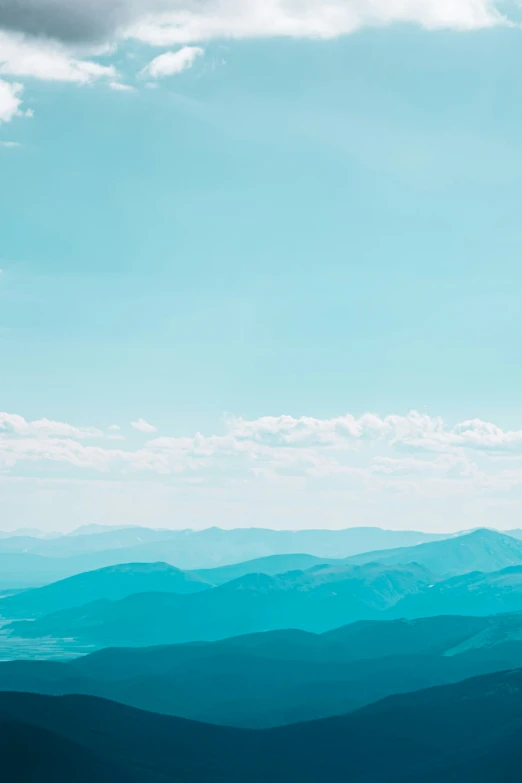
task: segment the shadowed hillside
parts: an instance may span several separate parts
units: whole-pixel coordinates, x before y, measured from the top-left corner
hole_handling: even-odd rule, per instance
[[[291,781],[348,780],[354,783],[444,782],[469,780],[478,783],[519,781],[522,758],[520,735],[522,728],[522,673],[518,670],[467,680],[461,683],[390,698],[350,715],[267,730],[262,732],[212,726],[136,710],[110,702],[82,696],[49,697],[26,694],[0,694],[0,718],[10,726],[19,725],[17,741],[31,759],[34,747],[41,750],[46,744],[41,729],[52,733],[57,753],[66,746],[71,779],[77,779],[76,772],[85,762],[85,752],[96,757],[95,779],[106,780],[109,767],[119,781],[144,780],[153,783],[170,779],[187,781],[258,782],[269,780],[281,783]],[[0,744],[2,769],[15,780],[21,756],[12,742]],[[45,768],[38,780],[66,781],[64,777],[48,776]]]
[[[417,591],[433,581],[432,575],[418,565],[388,567],[373,563],[362,566],[341,563],[314,567],[305,571],[290,572],[277,576],[250,574],[215,588],[191,595],[180,595],[164,593],[140,593],[118,601],[99,601],[46,616],[33,622],[16,621],[7,626],[13,635],[24,637],[70,637],[99,646],[126,646],[160,644],[199,640],[209,640],[253,632],[291,627],[314,631],[322,631],[361,619],[372,618],[393,606],[406,594]]]
[[[296,631],[277,631],[214,642],[150,648],[119,648],[103,650],[67,663],[36,661],[13,661],[0,664],[0,690],[17,690],[49,694],[81,693],[101,696],[153,711],[216,723],[240,726],[263,727],[345,713],[388,695],[461,680],[474,675],[522,666],[522,619],[522,615],[501,615],[488,618],[458,617],[439,617],[413,621],[361,622],[319,635]]]

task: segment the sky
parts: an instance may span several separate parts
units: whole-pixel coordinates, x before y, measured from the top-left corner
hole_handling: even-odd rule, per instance
[[[68,530],[83,524],[144,524],[163,527],[252,526],[299,528],[366,525],[446,531],[486,525],[505,529],[519,527],[522,505],[521,202],[522,192],[522,14],[515,3],[478,0],[121,0],[0,0],[0,529]]]

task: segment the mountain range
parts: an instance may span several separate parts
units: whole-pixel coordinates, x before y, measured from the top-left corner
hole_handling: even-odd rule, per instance
[[[117,600],[139,592],[172,592],[183,594],[201,591],[253,573],[274,575],[292,570],[303,570],[324,562],[311,555],[290,555],[275,555],[233,565],[197,571],[183,571],[163,562],[153,563],[128,563],[85,572],[41,587],[19,591],[4,598],[0,605],[0,616],[6,618],[34,618],[101,599]]]
[[[327,778],[355,783],[486,783],[518,780],[521,757],[518,740],[522,726],[522,539],[483,528],[461,535],[434,538],[377,530],[280,532],[257,530],[160,531],[125,527],[110,529],[94,527],[48,538],[29,535],[0,538],[0,651],[8,659],[0,663],[0,769],[8,781],[168,783],[169,779],[187,783],[300,782]]]
[[[522,541],[515,537],[489,530],[478,530],[471,533],[444,537],[406,531],[388,531],[377,528],[358,528],[336,531],[277,531],[260,529],[226,530],[212,528],[202,531],[156,531],[145,528],[124,528],[89,535],[85,534],[48,539],[24,537],[13,537],[0,540],[0,589],[24,588],[42,585],[88,571],[128,563],[165,562],[183,570],[205,570],[278,555],[308,554],[324,561],[349,559],[358,564],[374,561],[385,562],[391,565],[414,562],[424,565],[435,573],[449,576],[473,570],[496,570],[511,565],[522,564]],[[497,554],[496,558],[486,551],[491,545]],[[455,547],[455,542],[462,543],[462,547]]]
[[[0,690],[17,690],[56,695],[80,693],[99,696],[156,712],[221,724],[258,728],[346,713],[391,694],[462,680],[469,677],[522,665],[522,613],[484,618],[464,617],[439,617],[410,621],[359,622],[319,635],[298,631],[284,630],[233,638],[211,643],[194,643],[172,646],[106,649],[68,662],[38,661],[15,661],[0,663]]]
[[[9,781],[37,780],[67,783],[71,780],[130,783],[164,783],[168,780],[229,783],[272,781],[276,783],[314,783],[318,780],[346,780],[352,783],[463,783],[519,782],[522,757],[520,734],[522,727],[522,671],[516,670],[469,679],[459,683],[387,698],[349,715],[258,731],[209,725],[135,709],[109,701],[82,695],[59,697],[20,693],[0,693],[0,758],[3,773]]]
[[[522,565],[522,541],[512,536],[489,529],[478,529],[466,534],[437,541],[424,543],[411,547],[404,547],[391,550],[369,552],[348,558],[350,562],[361,564],[372,562],[379,562],[390,566],[405,563],[414,562],[423,566],[439,576],[447,576],[468,573],[472,571],[492,572],[514,565]]]
[[[280,531],[254,528],[226,530],[210,528],[201,531],[183,530],[153,530],[146,528],[130,527],[87,533],[83,531],[73,534],[46,539],[32,536],[12,536],[0,539],[0,589],[38,586],[87,571],[132,562],[165,562],[184,570],[207,569],[275,555],[304,553],[323,559],[338,559],[377,549],[402,547],[439,539],[440,535],[422,533],[413,531],[390,531],[377,528],[351,528],[343,530]]]
[[[281,628],[298,628],[311,631],[323,631],[357,620],[373,618],[393,606],[407,594],[418,591],[433,582],[433,576],[421,566],[415,564],[387,567],[375,562],[360,566],[341,563],[318,565],[304,571],[292,571],[273,576],[257,573],[251,573],[211,589],[189,595],[160,592],[137,593],[117,601],[100,600],[47,615],[33,621],[21,620],[10,623],[6,630],[15,636],[28,638],[49,637],[72,637],[79,641],[101,647],[119,645],[137,646],[223,638],[236,635]],[[2,599],[13,602],[17,597]]]
[[[522,566],[516,565],[491,573],[477,572],[456,576],[433,584],[421,590],[414,596],[405,596],[391,611],[398,617],[409,617],[432,616],[442,614],[463,614],[484,615],[522,610]]]
[[[362,556],[324,562],[307,555],[277,556],[216,569],[182,572],[163,564],[107,568],[42,588],[3,598],[0,605],[4,618],[28,618],[32,621],[16,620],[6,627],[8,633],[21,638],[71,638],[98,647],[117,645],[141,646],[216,639],[274,629],[295,628],[319,633],[357,620],[431,616],[439,614],[487,614],[522,610],[522,565],[510,565],[518,559],[522,564],[522,542],[494,531],[479,530],[467,535],[385,553]],[[483,568],[480,572],[446,576],[466,566]],[[168,583],[168,592],[160,585]]]
[[[24,591],[4,598],[0,604],[0,614],[4,617],[26,617],[33,618],[57,611],[78,606],[100,599],[115,600],[121,599],[135,593],[146,592],[173,592],[181,594],[187,594],[210,588],[211,584],[202,580],[195,574],[183,571],[165,563],[129,563],[83,573],[42,587]]]
[[[178,549],[180,559],[193,559],[200,555],[202,559],[211,558],[210,567],[224,560],[232,562],[275,554],[288,554],[303,552],[323,557],[343,557],[371,550],[413,545],[442,538],[443,534],[432,534],[415,531],[399,531],[370,527],[335,530],[278,530],[259,528],[239,528],[227,530],[215,527],[198,530],[183,530],[153,529],[145,527],[123,527],[107,528],[94,526],[91,530],[79,529],[71,534],[49,538],[25,534],[0,538],[0,552],[22,552],[60,557],[90,552],[131,547],[158,542]],[[184,562],[181,567],[195,567]]]

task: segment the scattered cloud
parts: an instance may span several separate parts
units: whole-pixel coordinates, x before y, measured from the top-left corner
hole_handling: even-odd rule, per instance
[[[79,439],[98,437],[103,435],[102,431],[93,427],[77,427],[66,423],[50,420],[46,418],[32,421],[28,421],[20,415],[0,412],[0,436],[6,434],[20,436],[39,436],[44,438],[51,437],[66,436]]]
[[[328,419],[321,419],[310,417],[295,418],[287,415],[276,417],[269,416],[250,421],[239,418],[233,418],[228,421],[229,430],[239,439],[248,439],[269,445],[313,445],[355,447],[356,442],[365,439],[386,439],[391,441],[419,439],[445,430],[442,418],[435,418],[413,411],[405,416],[390,415],[383,417],[370,413],[363,414],[359,419],[350,414]]]
[[[91,502],[90,491],[117,492],[123,504],[115,510],[103,499],[94,516],[138,514],[150,520],[183,519],[192,526],[193,521],[230,525],[264,525],[306,527],[372,524],[402,528],[460,529],[485,524],[508,528],[517,526],[522,498],[522,432],[472,418],[450,426],[442,419],[413,411],[405,415],[350,414],[329,418],[280,416],[254,419],[229,418],[217,433],[155,438],[152,426],[140,418],[132,424],[147,435],[137,448],[134,439],[125,441],[116,426],[101,429],[42,418],[30,420],[13,413],[0,413],[0,509],[3,517],[19,521],[20,510],[33,500],[25,497],[22,486],[47,487],[49,526],[62,514],[63,501],[57,501],[56,488],[61,481],[72,489],[66,509],[82,497],[77,487],[85,485],[87,504]],[[148,503],[149,492],[167,498],[161,509]],[[34,501],[36,517],[42,512],[42,505]]]
[[[204,518],[227,524],[266,524],[267,519],[277,520],[274,526],[292,524],[298,526],[369,524],[452,529],[488,524],[516,527],[522,498],[522,434],[517,429],[505,430],[485,421],[473,419],[449,426],[440,418],[414,412],[404,415],[349,414],[329,419],[290,416],[228,419],[220,434],[195,434],[179,437],[149,437],[138,449],[114,430],[80,426],[43,418],[30,421],[17,414],[0,413],[0,479],[8,480],[101,482],[100,486],[121,485],[122,497],[127,490],[138,498],[146,485],[168,488],[170,501],[183,491],[186,505],[178,509],[183,518],[193,520],[195,504],[206,502]],[[140,418],[132,425],[148,435],[155,429]],[[17,515],[21,497],[13,496],[12,514]],[[164,513],[172,518],[174,505],[165,506]],[[154,509],[147,509],[147,519],[156,518]],[[411,453],[410,440],[415,440],[415,453]]]
[[[28,38],[20,34],[14,34],[2,32],[0,23],[0,76],[29,77],[49,81],[71,82],[82,85],[90,83],[99,79],[109,79],[117,82],[117,72],[113,66],[101,64],[92,60],[76,58],[64,45],[45,39]]]
[[[118,431],[121,429],[119,425],[115,424],[111,425],[108,428],[109,431]]]
[[[145,88],[155,87],[158,79],[189,69],[203,52],[202,44],[211,41],[276,37],[317,39],[325,40],[353,33],[363,28],[376,28],[399,23],[411,23],[428,30],[470,31],[516,24],[510,16],[510,7],[516,8],[516,0],[263,0],[100,0],[0,0],[0,123],[9,121],[20,114],[21,90],[20,80],[33,79],[84,85],[102,82],[114,91],[131,92],[136,88],[122,80],[114,65],[108,63],[107,58],[130,40],[161,48],[180,46],[177,51],[162,52],[136,75],[146,77]],[[33,116],[29,109],[24,116]]]
[[[16,83],[10,83],[4,80],[0,79],[0,124],[4,122],[9,122],[15,117],[21,115],[20,107],[22,103],[21,95],[23,91],[23,85]]]
[[[119,82],[115,81],[111,81],[108,86],[113,90],[118,91],[129,92],[133,92],[136,90],[133,86]]]
[[[143,419],[141,418],[137,420],[132,422],[131,421],[131,426],[136,430],[146,433],[153,433],[157,431],[157,428]]]
[[[153,59],[141,72],[141,76],[155,79],[178,74],[192,67],[197,57],[203,55],[203,49],[199,47],[185,46],[178,50],[166,52]]]
[[[146,471],[165,476],[187,473],[193,476],[219,476],[224,480],[247,479],[275,476],[311,481],[355,482],[366,488],[409,487],[441,481],[472,481],[477,489],[510,488],[522,482],[522,470],[512,470],[514,457],[522,458],[522,430],[505,430],[489,422],[473,419],[448,427],[442,419],[413,411],[405,415],[380,416],[369,412],[358,417],[348,414],[328,419],[284,416],[253,419],[231,418],[225,421],[225,431],[220,434],[151,438],[139,449],[114,447],[111,442],[124,440],[117,425],[111,425],[106,432],[94,427],[81,427],[45,418],[29,421],[17,414],[0,413],[0,466],[9,470],[22,461],[67,463],[71,466],[118,473]],[[141,418],[130,424],[136,431],[149,435],[156,432],[156,427]],[[106,443],[94,446],[84,442],[97,437]]]

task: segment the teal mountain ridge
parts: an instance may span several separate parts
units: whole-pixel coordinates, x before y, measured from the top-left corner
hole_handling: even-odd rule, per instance
[[[6,628],[9,633],[22,638],[71,638],[100,647],[117,645],[142,646],[224,638],[235,635],[282,628],[295,628],[317,632],[328,630],[356,620],[455,613],[478,614],[522,610],[522,541],[493,531],[479,530],[467,535],[398,550],[315,564],[311,567],[279,573],[258,573],[259,568],[276,571],[302,558],[310,556],[286,556],[217,569],[218,582],[243,570],[242,576],[193,595],[159,592],[136,593],[118,601],[101,600],[47,614],[32,622],[15,621]],[[3,599],[4,613],[8,616],[9,607],[28,606],[31,592]],[[212,571],[197,571],[194,576],[208,584],[212,581]],[[483,573],[460,575],[470,567]]]
[[[522,618],[520,614],[489,617],[439,617],[416,620],[358,622],[320,635],[290,630],[268,632],[213,642],[142,648],[110,648],[67,662],[45,661],[15,661],[0,663],[0,690],[16,690],[55,695],[79,693],[99,696],[144,709],[218,724],[261,728],[346,713],[391,694],[459,681],[472,676],[522,666]]]
[[[0,755],[6,779],[16,780],[22,768],[26,780],[41,779],[41,764],[52,771],[52,783],[89,779],[104,783],[117,780],[121,783],[162,783],[166,780],[206,781],[219,779],[220,783],[259,783],[269,780],[275,783],[314,783],[318,780],[348,780],[352,783],[443,783],[460,781],[518,783],[522,764],[522,746],[519,740],[522,723],[522,671],[518,670],[477,677],[453,684],[388,698],[348,715],[257,731],[211,725],[164,716],[88,696],[55,697],[21,693],[0,693]]]
[[[293,571],[278,575],[250,574],[212,589],[189,595],[166,593],[138,593],[118,601],[102,600],[54,613],[32,621],[14,621],[7,626],[7,631],[16,636],[30,638],[47,637],[71,637],[96,646],[143,646],[215,639],[267,630],[294,628],[318,632],[328,630],[360,619],[371,619],[392,607],[407,594],[416,592],[432,583],[435,579],[424,567],[415,564],[388,567],[377,563],[370,563],[363,566],[342,563],[314,567],[305,571]]]

